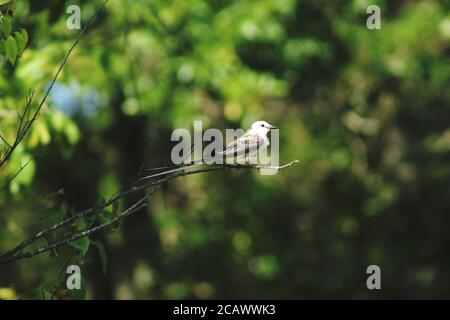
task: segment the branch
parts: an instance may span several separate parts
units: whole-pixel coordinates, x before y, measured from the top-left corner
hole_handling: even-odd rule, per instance
[[[48,228],[37,233],[28,239],[24,241],[4,254],[0,256],[0,264],[8,263],[27,258],[40,254],[59,247],[99,231],[107,227],[121,219],[138,211],[145,206],[144,202],[156,191],[158,187],[167,182],[183,176],[226,169],[252,169],[256,170],[265,169],[285,169],[300,161],[296,160],[281,166],[268,166],[231,164],[213,165],[207,166],[203,168],[194,169],[187,167],[181,167],[179,171],[168,170],[159,174],[157,179],[149,180],[140,185],[136,186],[135,184],[129,189],[124,191],[94,207],[80,212]],[[105,223],[76,234],[44,247],[39,248],[25,253],[19,253],[24,249],[28,247],[39,239],[71,223],[80,218],[85,217],[92,216],[101,210],[117,202],[124,197],[137,191],[146,189],[151,187],[155,188],[150,193],[113,219]]]
[[[92,234],[109,227],[120,220],[134,213],[147,206],[148,205],[144,202],[156,191],[156,187],[151,193],[147,194],[137,202],[114,218],[109,221],[71,236],[62,240],[56,242],[50,245],[33,250],[25,253],[7,257],[0,259],[0,264],[6,263],[13,262],[27,258],[29,258],[42,253],[47,252],[77,240],[81,238],[86,237]]]
[[[7,148],[11,148],[11,146],[5,139],[2,135],[0,135],[0,139],[9,147]]]

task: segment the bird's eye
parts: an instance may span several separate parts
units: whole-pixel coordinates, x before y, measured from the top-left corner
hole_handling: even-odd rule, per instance
[[[262,127],[264,127],[264,124],[261,124]]]

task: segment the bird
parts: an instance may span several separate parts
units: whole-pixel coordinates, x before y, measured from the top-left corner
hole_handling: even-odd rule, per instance
[[[230,143],[226,146],[225,150],[217,152],[216,157],[222,157],[226,159],[233,158],[238,158],[245,157],[246,161],[247,162],[256,156],[259,151],[266,148],[270,145],[270,141],[267,135],[272,129],[279,129],[265,121],[257,121],[252,124],[250,129],[243,135],[239,137]]]
[[[144,180],[155,177],[179,171],[190,167],[202,165],[212,160],[216,163],[224,163],[220,161],[232,158],[236,160],[241,164],[240,160],[244,160],[244,163],[256,164],[256,158],[259,152],[270,145],[270,141],[267,135],[270,131],[278,128],[265,121],[260,120],[253,123],[250,128],[242,135],[227,145],[223,151],[218,151],[215,156],[205,159],[204,157],[203,161],[179,165],[174,169],[158,173],[141,178],[140,180]],[[174,167],[162,167],[160,168],[148,169],[151,170],[172,168]]]

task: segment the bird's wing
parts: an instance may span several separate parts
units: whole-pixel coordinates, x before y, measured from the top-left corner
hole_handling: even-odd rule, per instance
[[[247,154],[258,150],[261,145],[263,145],[264,141],[258,134],[248,132],[246,133],[229,144],[228,144],[223,152],[220,152],[217,154],[224,155],[227,157],[232,156],[239,156],[243,154]]]

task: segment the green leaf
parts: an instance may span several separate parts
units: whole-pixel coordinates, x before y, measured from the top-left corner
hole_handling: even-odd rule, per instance
[[[101,213],[103,216],[109,220],[114,219],[117,215],[111,211],[105,210],[104,209]]]
[[[23,39],[24,43],[24,48],[22,50],[25,48],[28,42],[28,34],[26,30],[22,28],[19,31]]]
[[[52,113],[50,116],[50,121],[52,126],[55,131],[60,132],[64,129],[65,123],[65,119],[64,115],[60,112],[52,112]]]
[[[80,136],[80,132],[78,128],[74,123],[70,121],[66,121],[65,132],[67,138],[69,143],[72,145],[73,145],[79,140]]]
[[[0,0],[0,5],[3,5],[12,1],[13,0]]]
[[[82,238],[81,238],[70,243],[71,246],[81,251],[84,256],[87,252],[89,248],[90,242],[88,237],[86,236]]]
[[[6,41],[4,39],[0,39],[0,54],[5,55],[6,45]]]
[[[17,44],[15,40],[12,36],[9,36],[7,39],[5,48],[6,54],[6,59],[10,61],[11,64],[14,64],[16,60],[18,52]]]
[[[74,223],[73,225],[75,226],[77,231],[81,231],[85,229],[87,225],[86,220],[83,218],[78,218]]]
[[[11,19],[7,17],[3,17],[0,22],[0,28],[6,38],[7,37],[10,35],[12,30]]]
[[[14,34],[14,37],[16,41],[17,45],[19,51],[21,51],[20,49],[22,45],[23,39],[23,38],[20,32],[18,31],[17,30]]]
[[[100,258],[102,265],[103,274],[105,274],[106,275],[108,260],[106,253],[106,251],[104,245],[99,241],[94,241],[96,242],[92,242],[97,248],[99,252]]]
[[[88,235],[70,243],[71,246],[81,251],[83,255],[85,255],[89,249],[90,241],[88,237]],[[74,223],[74,224],[76,231],[80,231],[80,232],[86,229],[87,224],[85,219],[83,218],[78,218]]]
[[[23,34],[21,32],[17,31],[13,34],[15,35],[15,39],[17,44],[19,54],[22,53],[26,46],[26,39],[24,39]]]

